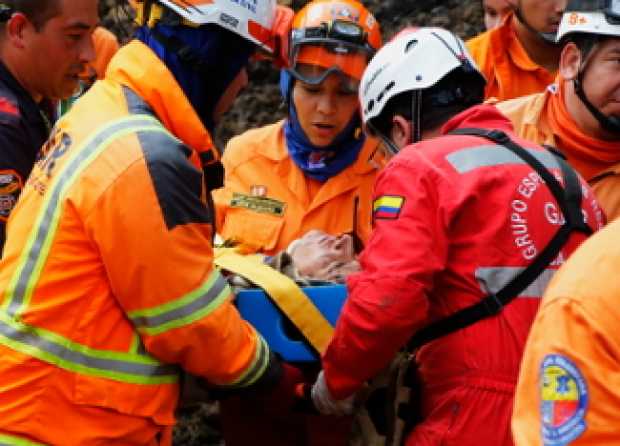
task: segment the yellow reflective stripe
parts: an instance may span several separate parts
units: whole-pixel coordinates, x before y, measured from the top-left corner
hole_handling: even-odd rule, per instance
[[[270,355],[270,350],[266,342],[260,334],[256,333],[257,337],[256,352],[253,360],[246,370],[239,378],[229,385],[231,387],[243,387],[250,386],[262,377],[269,365]]]
[[[128,383],[143,384],[158,384],[173,383],[178,381],[178,370],[176,366],[162,364],[150,356],[136,354],[94,349],[77,343],[50,331],[18,322],[5,315],[0,313],[0,343],[12,349],[70,371],[76,372],[86,375],[107,378]]]
[[[177,368],[163,365],[152,357],[136,353],[123,353],[93,349],[71,341],[51,332],[24,324],[19,321],[20,314],[26,309],[47,259],[58,227],[67,193],[81,172],[89,166],[105,148],[115,140],[126,135],[139,132],[154,132],[169,133],[155,118],[145,115],[123,117],[107,124],[70,152],[67,163],[57,173],[51,183],[16,269],[5,293],[5,298],[0,315],[0,342],[8,347],[71,371],[93,376],[103,377],[131,383],[146,384],[159,384],[177,382]]]
[[[20,438],[16,436],[5,434],[0,434],[0,446],[47,446],[44,444],[31,441]]]
[[[231,296],[232,292],[226,281],[218,270],[214,270],[205,283],[199,288],[177,299],[157,307],[132,311],[127,314],[141,334],[155,335],[190,324],[208,315],[216,309]]]
[[[168,133],[158,121],[148,116],[142,117],[134,116],[119,119],[111,122],[85,140],[82,144],[71,153],[71,157],[55,176],[51,183],[25,247],[5,294],[5,299],[2,307],[9,315],[16,316],[25,310],[31,298],[42,269],[49,255],[49,250],[54,238],[62,212],[65,197],[70,187],[82,171],[87,168],[98,155],[114,140],[125,135],[141,131],[154,131]]]

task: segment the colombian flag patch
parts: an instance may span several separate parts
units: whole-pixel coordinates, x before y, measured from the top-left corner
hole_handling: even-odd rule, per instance
[[[376,199],[373,204],[373,219],[396,219],[398,218],[405,200],[405,198],[401,196],[385,195]]]

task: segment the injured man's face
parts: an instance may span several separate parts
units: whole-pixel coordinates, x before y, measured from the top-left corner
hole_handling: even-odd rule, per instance
[[[318,230],[311,230],[301,238],[292,243],[288,251],[298,272],[302,276],[310,279],[337,282],[343,282],[346,276],[361,269],[355,255],[353,240],[351,236],[345,234],[337,236],[333,236]]]

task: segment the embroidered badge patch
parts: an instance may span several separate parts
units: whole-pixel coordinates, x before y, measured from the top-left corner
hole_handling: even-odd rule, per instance
[[[5,221],[8,219],[9,215],[16,203],[23,186],[22,180],[19,174],[13,170],[0,170],[0,221]]]
[[[543,445],[548,446],[565,446],[580,436],[586,429],[585,417],[587,409],[588,399],[587,383],[579,369],[572,361],[563,355],[552,354],[544,357],[540,371],[541,413]]]
[[[229,205],[234,208],[246,208],[261,213],[265,213],[280,216],[284,215],[286,204],[280,201],[273,199],[264,197],[247,195],[239,193],[233,193],[233,197]]]
[[[376,199],[373,203],[373,219],[397,219],[399,216],[403,205],[405,201],[405,198],[401,196],[385,195]]]

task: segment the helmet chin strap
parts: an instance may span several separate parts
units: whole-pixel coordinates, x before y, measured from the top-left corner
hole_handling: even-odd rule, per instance
[[[541,32],[532,27],[529,23],[525,18],[521,10],[520,3],[514,11],[517,18],[528,30],[536,35],[542,42],[551,46],[559,46],[559,44],[556,40],[556,33],[550,32]]]
[[[595,107],[587,97],[583,87],[583,82],[584,70],[581,70],[576,78],[573,82],[576,95],[582,102],[599,123],[602,128],[607,131],[616,135],[620,135],[620,116],[608,116],[602,113],[599,109]]]
[[[422,94],[422,90],[417,90],[413,92],[412,97],[411,112],[412,110],[411,129],[411,136],[412,140],[411,143],[415,143],[419,142],[422,138],[421,131],[421,116]]]

